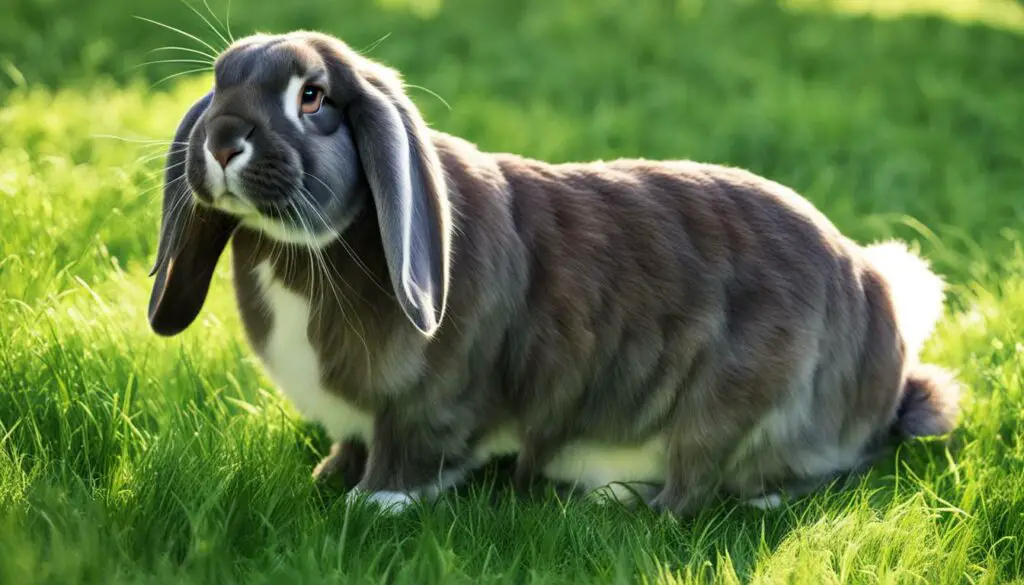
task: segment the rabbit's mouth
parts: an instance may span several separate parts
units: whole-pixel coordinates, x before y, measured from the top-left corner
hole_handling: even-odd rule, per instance
[[[214,200],[213,207],[238,218],[242,225],[259,232],[274,240],[284,243],[299,244],[317,248],[324,247],[340,235],[321,222],[319,230],[314,227],[314,220],[309,217],[311,211],[296,204],[294,199],[290,198],[272,201],[254,201],[230,191],[226,191]]]
[[[212,206],[233,216],[238,218],[241,224],[273,240],[283,243],[303,245],[314,248],[322,248],[339,237],[340,233],[329,226],[323,218],[322,214],[309,204],[303,204],[301,198],[287,198],[270,201],[251,200],[243,196],[227,190],[215,199]]]
[[[242,220],[252,216],[259,215],[268,212],[262,210],[247,199],[233,191],[225,191],[214,199],[213,206],[229,214],[237,217]]]

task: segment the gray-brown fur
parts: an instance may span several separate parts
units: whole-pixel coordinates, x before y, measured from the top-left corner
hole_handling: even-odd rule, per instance
[[[696,162],[629,160],[554,165],[509,154],[486,154],[464,140],[427,129],[394,74],[323,34],[295,33],[290,36],[244,40],[220,57],[211,112],[230,110],[256,123],[269,150],[245,185],[270,218],[305,213],[303,229],[321,228],[301,207],[287,208],[291,182],[302,182],[340,238],[318,250],[274,240],[211,209],[203,190],[202,123],[194,125],[187,177],[200,202],[191,206],[191,225],[167,209],[186,196],[172,185],[166,191],[164,227],[151,318],[157,331],[170,335],[188,326],[198,310],[177,281],[204,277],[221,252],[195,226],[231,227],[236,295],[249,341],[261,356],[268,326],[254,267],[269,260],[276,279],[311,303],[308,337],[318,353],[323,384],[375,419],[360,490],[416,490],[442,469],[470,466],[475,443],[501,425],[513,424],[522,443],[517,476],[523,482],[538,476],[554,454],[570,441],[631,445],[667,433],[667,481],[652,503],[685,514],[722,491],[749,496],[827,477],[856,464],[834,454],[858,454],[895,426],[908,371],[915,401],[901,419],[911,432],[947,432],[956,418],[955,406],[939,410],[955,381],[928,385],[939,377],[906,352],[885,276],[821,214],[788,188],[741,170]],[[329,82],[327,94],[344,113],[338,146],[310,144],[272,108],[290,73],[322,67]],[[410,149],[413,211],[394,200],[393,173],[399,151],[387,140],[389,112],[398,112]],[[403,213],[413,213],[410,272],[424,296],[405,295],[395,234]],[[296,159],[324,170],[331,188],[323,192],[294,168]],[[320,469],[345,467],[338,445]],[[311,162],[338,155],[342,163]]]

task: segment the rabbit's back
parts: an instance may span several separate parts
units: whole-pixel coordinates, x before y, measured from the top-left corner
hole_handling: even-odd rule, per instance
[[[684,384],[707,354],[749,352],[752,345],[776,350],[769,354],[749,356],[748,365],[793,361],[795,349],[788,344],[810,344],[823,329],[830,286],[852,276],[844,242],[831,235],[834,228],[803,210],[779,202],[787,193],[772,193],[748,174],[710,165],[638,161],[556,166],[513,158],[507,169],[519,237],[528,251],[527,287],[521,309],[525,318],[514,322],[508,344],[514,389],[526,395],[516,402],[570,407],[581,427],[573,431],[606,434],[608,440],[641,439],[664,425]],[[588,389],[575,397],[558,393],[571,388]]]

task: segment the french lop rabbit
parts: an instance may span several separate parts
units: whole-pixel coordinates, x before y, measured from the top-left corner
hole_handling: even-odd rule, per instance
[[[301,31],[282,35],[256,35],[235,42],[216,59],[214,89],[193,105],[179,125],[166,163],[163,214],[148,318],[156,334],[174,336],[197,319],[219,258],[230,241],[235,293],[248,340],[273,380],[304,415],[322,424],[336,443],[315,474],[349,470],[358,493],[378,503],[401,506],[438,494],[496,455],[515,455],[517,482],[540,478],[593,490],[614,482],[645,484],[644,499],[658,509],[688,515],[714,497],[731,494],[755,503],[775,503],[780,493],[849,472],[898,437],[944,434],[954,429],[958,416],[958,381],[944,369],[919,363],[918,354],[943,312],[944,283],[899,241],[863,247],[846,238],[812,205],[787,187],[739,169],[687,161],[624,160],[561,164],[481,151],[467,141],[428,128],[406,93],[398,73],[325,34]]]

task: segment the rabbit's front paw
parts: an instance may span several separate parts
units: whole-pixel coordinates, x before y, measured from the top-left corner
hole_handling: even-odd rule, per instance
[[[648,502],[654,499],[658,492],[658,485],[639,482],[612,482],[606,485],[596,487],[586,492],[587,499],[596,503],[603,504],[619,503],[628,507],[634,507],[640,502]]]
[[[783,504],[783,500],[780,494],[774,493],[770,493],[764,495],[746,500],[747,505],[763,510],[771,510],[777,508]]]
[[[347,494],[346,499],[347,503],[351,504],[361,499],[380,508],[383,512],[395,514],[403,511],[417,500],[410,494],[394,491],[366,491],[359,488],[355,488]]]

